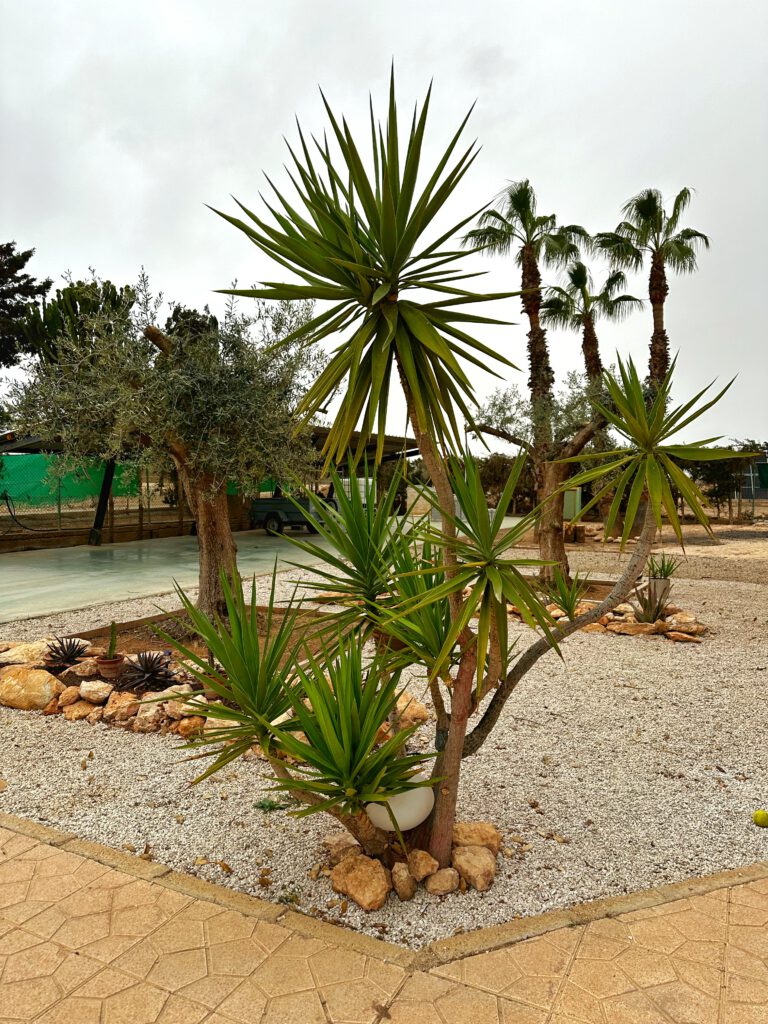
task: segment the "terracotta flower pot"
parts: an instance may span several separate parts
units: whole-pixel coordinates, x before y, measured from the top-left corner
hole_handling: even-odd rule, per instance
[[[119,677],[122,672],[125,658],[125,655],[117,655],[111,658],[103,657],[98,657],[96,659],[100,674],[106,679],[115,679]]]

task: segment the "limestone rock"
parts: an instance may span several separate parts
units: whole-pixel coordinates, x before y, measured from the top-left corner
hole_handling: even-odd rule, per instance
[[[699,644],[703,642],[701,637],[681,632],[674,630],[670,630],[665,634],[666,638],[672,641],[680,643],[694,643]]]
[[[0,654],[0,666],[28,664],[41,662],[48,652],[48,640],[42,640],[18,644]]]
[[[106,703],[114,690],[114,686],[109,683],[94,679],[86,679],[80,684],[79,693],[81,698],[88,701],[92,704],[100,705]]]
[[[81,699],[79,685],[70,685],[65,688],[58,698],[60,708],[70,705]]]
[[[677,632],[688,634],[694,636],[700,636],[707,632],[707,627],[701,623],[695,621],[682,620],[676,616],[669,621],[668,628]]]
[[[69,721],[80,721],[86,719],[94,711],[94,705],[89,702],[82,700],[66,705],[63,710],[64,717]]]
[[[64,670],[59,676],[60,680],[67,685],[79,685],[82,680],[98,677],[100,673],[98,664],[95,657],[89,657],[75,664]]]
[[[581,632],[588,633],[606,633],[607,631],[605,626],[598,622],[588,624],[581,628]]]
[[[178,722],[177,734],[184,739],[189,739],[202,733],[206,723],[206,719],[200,716],[186,716]]]
[[[417,886],[417,882],[408,870],[406,864],[400,862],[393,864],[392,873],[392,881],[393,887],[399,899],[404,902],[412,899],[415,894]]]
[[[0,670],[0,705],[23,710],[42,710],[62,691],[63,687],[52,674],[42,669],[34,669],[14,664]]]
[[[165,713],[171,718],[175,720],[181,719],[185,715],[184,706],[189,699],[193,692],[190,683],[178,683],[157,694],[156,696],[167,698],[164,707]]]
[[[102,721],[104,713],[104,706],[93,706],[92,713],[88,715],[86,720],[89,725],[95,725]]]
[[[62,710],[59,705],[59,697],[54,696],[48,704],[43,708],[42,712],[44,716],[48,716],[57,714]]]
[[[632,636],[641,635],[650,635],[656,632],[656,628],[654,623],[642,622],[615,622],[606,627],[607,631],[611,632],[615,634]]]
[[[326,854],[327,861],[331,867],[334,867],[351,854],[361,852],[359,844],[350,833],[346,832],[334,833],[330,834],[323,839],[322,846]]]
[[[442,896],[455,891],[459,886],[460,877],[457,871],[453,868],[444,868],[429,876],[424,883],[426,889],[430,894]]]
[[[502,845],[502,836],[497,827],[489,822],[468,822],[458,823],[454,825],[452,841],[454,847],[467,846],[482,846],[488,848],[494,856],[498,855]]]
[[[392,887],[391,875],[381,862],[361,854],[354,854],[344,858],[331,872],[331,881],[333,890],[350,898],[366,912],[380,909],[384,904],[388,894]]]
[[[421,881],[437,872],[439,868],[439,862],[427,852],[419,849],[413,849],[408,856],[408,869],[410,873],[416,881]]]
[[[415,725],[420,725],[428,721],[430,717],[429,711],[426,706],[411,695],[408,691],[404,691],[397,700],[397,708],[398,724],[401,729],[405,729]]]
[[[165,716],[161,704],[153,702],[151,703],[140,703],[138,709],[135,721],[133,727],[133,731],[144,733],[153,732],[158,730]]]
[[[487,891],[491,886],[495,877],[496,869],[496,859],[493,853],[485,846],[473,846],[458,846],[453,849],[452,856],[452,865],[459,873],[466,883],[479,891]]]
[[[114,691],[109,698],[104,710],[103,720],[108,723],[125,723],[135,715],[139,708],[139,702],[136,694],[130,691],[124,692]]]
[[[208,699],[197,691],[192,698],[187,700],[182,706],[182,716],[205,716],[208,705]]]
[[[635,609],[631,604],[625,602],[617,605],[613,610],[615,614],[624,615],[634,615]]]

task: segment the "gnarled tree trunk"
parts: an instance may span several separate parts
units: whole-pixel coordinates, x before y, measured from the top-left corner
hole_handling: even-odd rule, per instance
[[[599,345],[592,314],[588,312],[583,316],[582,347],[586,372],[590,380],[595,381],[601,377],[603,368],[599,350]]]
[[[174,460],[196,524],[199,553],[199,587],[197,607],[207,615],[224,614],[226,610],[221,582],[222,570],[232,585],[240,585],[235,562],[237,549],[230,525],[225,482],[216,484],[212,477],[204,475],[191,475],[187,465],[175,455]]]
[[[664,378],[669,369],[670,361],[669,342],[664,325],[664,304],[669,291],[667,282],[663,257],[658,252],[654,252],[652,257],[649,281],[649,299],[652,307],[653,323],[653,332],[650,344],[650,360],[649,365],[651,383],[659,384]]]

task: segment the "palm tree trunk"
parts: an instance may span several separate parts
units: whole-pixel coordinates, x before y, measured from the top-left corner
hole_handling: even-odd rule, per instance
[[[664,325],[664,305],[668,292],[664,261],[660,253],[653,252],[649,281],[649,299],[651,304],[653,317],[653,332],[650,345],[649,376],[652,384],[659,385],[668,372],[670,363],[669,342]]]
[[[571,464],[547,461],[542,465],[542,480],[539,499],[542,504],[538,525],[539,557],[556,564],[540,567],[540,580],[548,582],[553,579],[555,570],[559,568],[567,577],[569,569],[564,540],[564,491],[559,490],[571,472]]]
[[[584,358],[585,368],[587,375],[592,382],[601,377],[603,368],[599,350],[599,345],[592,314],[588,312],[583,315],[582,326],[582,350]]]

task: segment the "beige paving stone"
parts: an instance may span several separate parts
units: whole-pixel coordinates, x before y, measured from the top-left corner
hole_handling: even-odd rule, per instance
[[[682,981],[677,981],[646,990],[651,1001],[670,1018],[678,1024],[718,1024],[719,1003],[717,998],[712,998]]]
[[[498,1004],[500,1024],[546,1024],[549,1014],[545,1011],[503,998],[499,998]]]
[[[617,958],[616,963],[637,988],[643,988],[655,985],[659,985],[675,980],[677,976],[670,959],[662,954],[654,953],[639,947],[633,946],[622,952]]]
[[[457,986],[448,993],[438,998],[435,1002],[435,1006],[446,1024],[466,1024],[470,1021],[474,1024],[498,1024],[499,1020],[497,1001],[495,997],[489,993],[461,986]]]
[[[514,946],[509,949],[500,950],[467,958],[462,962],[463,970],[463,981],[473,987],[481,988],[493,993],[498,994],[506,990],[516,981],[523,976],[523,970],[514,957]],[[566,956],[562,951],[558,951],[561,955]]]
[[[269,997],[275,997],[307,990],[314,990],[315,984],[309,965],[306,960],[295,958],[285,958],[279,955],[273,955],[258,967],[252,976],[265,995]]]
[[[602,1007],[605,1018],[606,1024],[670,1024],[670,1018],[661,1012],[659,1008],[652,1003],[644,992],[636,991],[612,998],[603,1002]],[[674,1024],[682,1024],[681,1021]]]
[[[352,982],[365,977],[368,958],[364,955],[351,950],[342,950],[327,948],[314,953],[309,959],[309,964],[316,983],[318,987]]]
[[[557,1000],[556,1013],[592,1024],[603,1024],[604,1019],[601,1008],[601,1000],[570,981],[566,981]]]
[[[536,1008],[547,1009],[551,1008],[557,995],[562,980],[556,976],[548,977],[523,977],[505,989],[505,997],[530,1005]]]
[[[31,1020],[52,1007],[60,1000],[62,994],[52,977],[26,979],[14,982],[3,982],[0,991],[0,1013],[13,1012],[14,1016],[21,1020]]]
[[[727,983],[727,998],[729,1002],[752,1003],[763,1005],[768,1013],[768,981],[747,976],[729,975]]]
[[[147,981],[170,992],[179,991],[208,976],[208,968],[204,949],[182,950],[174,953],[162,954],[147,975]]]
[[[216,945],[208,949],[208,959],[211,971],[216,974],[244,977],[250,974],[261,964],[266,960],[269,955],[258,943],[250,939],[243,939]]]
[[[592,960],[582,960],[577,958],[568,973],[569,981],[599,999],[610,996],[614,996],[635,989],[634,985],[618,966],[613,963],[603,963]]]
[[[234,1020],[243,1024],[248,1024],[252,1021],[260,1021],[268,1002],[267,998],[252,978],[247,978],[229,995],[221,1002],[218,1008],[221,1013]]]
[[[169,997],[167,992],[143,983],[134,983],[134,985],[107,997],[102,1002],[102,1024],[156,1024],[161,1012]]]
[[[445,1024],[444,1019],[440,1016],[432,1003],[412,1000],[398,999],[388,1008],[387,1024]]]
[[[75,996],[70,996],[63,999],[37,1019],[42,1024],[84,1024],[100,1024],[101,1019],[102,1005],[101,1001],[97,999],[88,999]]]
[[[565,971],[570,960],[570,954],[554,945],[546,938],[542,937],[526,941],[511,947],[511,954],[515,963],[523,974],[536,977],[561,976]]]
[[[323,987],[319,991],[330,1019],[351,1024],[372,1024],[386,1008],[387,994],[379,990],[367,980],[361,979]]]
[[[325,1024],[326,1018],[319,997],[315,991],[287,994],[271,999],[260,1024]]]

